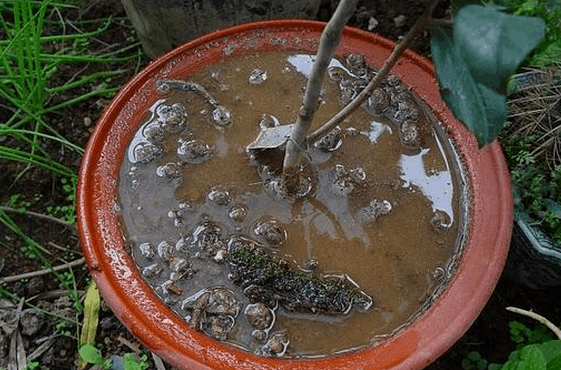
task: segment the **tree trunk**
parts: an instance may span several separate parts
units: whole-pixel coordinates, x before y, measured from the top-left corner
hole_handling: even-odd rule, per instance
[[[154,58],[201,35],[238,24],[264,20],[287,18],[315,19],[317,15],[322,0],[215,0],[211,1],[197,0],[121,0],[127,14],[137,32],[145,50],[150,57]]]

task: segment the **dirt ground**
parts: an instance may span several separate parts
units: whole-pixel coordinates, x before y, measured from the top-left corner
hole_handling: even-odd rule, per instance
[[[533,323],[505,310],[506,306],[515,306],[542,314],[555,323],[561,323],[561,309],[559,304],[561,289],[531,290],[503,276],[485,308],[469,330],[455,345],[427,369],[434,370],[461,369],[461,360],[471,351],[478,351],[490,361],[503,362],[516,345],[509,339],[508,322],[515,320],[523,321],[533,327]],[[57,320],[42,314],[40,310],[23,307],[19,309],[6,299],[0,299],[0,366],[6,367],[9,359],[10,336],[6,334],[14,331],[13,323],[18,321],[26,354],[50,369],[75,369],[76,338],[64,334],[64,320]],[[24,172],[23,177],[18,177],[25,166],[0,161],[0,204],[6,204],[10,194],[19,193],[25,199],[31,200],[41,195],[33,204],[30,210],[40,212],[47,207],[65,203],[65,195],[60,182],[44,171],[32,168]],[[406,32],[423,9],[419,0],[394,1],[384,0],[362,0],[350,25],[376,32],[395,41]],[[60,264],[59,257],[69,261],[80,261],[81,255],[76,229],[28,213],[24,215],[11,214],[24,230],[49,252],[54,266]],[[3,283],[6,287],[35,307],[55,313],[63,318],[80,322],[83,317],[76,317],[72,309],[67,290],[61,288],[56,280],[48,275]],[[49,118],[61,133],[84,147],[95,123],[109,100],[95,97],[67,110],[64,115],[53,115]],[[112,355],[146,351],[118,321],[107,306],[102,306],[96,346],[105,354]],[[21,242],[4,226],[0,226],[0,278],[42,269],[38,261],[28,258],[20,253]],[[109,15],[124,17],[125,12],[117,0],[91,1],[73,16],[97,18]],[[129,21],[116,22],[99,38],[101,42],[124,47],[135,37]],[[53,148],[46,148],[55,158],[77,169],[81,160],[78,155]],[[121,85],[133,76],[138,67],[139,61],[130,61],[120,66],[127,72],[110,82],[116,86]],[[88,276],[83,264],[78,263],[73,270],[78,283],[77,290],[82,293],[86,288]],[[415,42],[414,50],[426,56],[430,53],[428,30]],[[85,70],[75,70],[70,64],[63,74],[70,75],[94,71],[104,67],[92,65]],[[320,13],[319,20],[327,20],[331,7],[326,6]],[[69,96],[53,96],[51,103],[63,101]],[[0,109],[0,123],[6,119],[6,113]],[[146,66],[150,61],[145,57],[140,62],[140,66]],[[446,10],[446,3],[437,10],[443,14]],[[6,144],[11,138],[0,138]],[[0,101],[0,107],[6,102]],[[156,368],[152,361],[151,368]]]

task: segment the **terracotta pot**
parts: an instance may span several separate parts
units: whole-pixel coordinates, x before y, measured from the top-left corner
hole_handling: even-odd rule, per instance
[[[263,358],[221,343],[193,330],[164,304],[141,276],[134,262],[127,252],[115,207],[119,170],[128,144],[144,118],[146,110],[159,98],[155,90],[156,79],[186,79],[204,67],[222,60],[260,51],[285,50],[314,53],[324,24],[310,21],[270,21],[239,26],[207,35],[176,49],[153,62],[123,88],[103,114],[89,142],[80,172],[77,207],[80,236],[87,264],[105,300],[125,326],[149,348],[175,366],[186,369],[420,369],[432,362],[452,345],[468,328],[476,318],[491,294],[504,266],[510,238],[512,221],[512,201],[508,171],[500,147],[496,141],[480,150],[474,137],[456,120],[440,98],[432,63],[408,50],[393,71],[431,107],[437,117],[446,127],[460,154],[471,184],[470,230],[467,244],[455,275],[447,288],[428,310],[395,336],[373,347],[342,355],[313,359],[279,359]],[[393,43],[375,35],[355,29],[347,28],[337,52],[340,56],[355,53],[364,54],[369,65],[380,67],[393,48]]]

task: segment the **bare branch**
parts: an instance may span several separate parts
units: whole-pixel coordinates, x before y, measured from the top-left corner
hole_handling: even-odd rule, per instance
[[[403,53],[410,45],[416,36],[432,18],[433,11],[440,0],[431,0],[424,12],[417,20],[405,37],[394,49],[390,56],[374,78],[364,90],[352,101],[344,108],[321,127],[312,133],[307,138],[307,142],[311,144],[329,132],[345,119],[367,99],[370,95],[381,83],[386,77],[397,62]]]
[[[322,33],[319,44],[317,56],[313,64],[307,85],[304,98],[300,109],[295,128],[287,144],[284,160],[283,169],[283,181],[285,188],[289,194],[295,194],[299,184],[299,170],[302,152],[306,149],[306,135],[310,127],[313,118],[318,106],[320,91],[325,73],[330,63],[335,50],[339,44],[343,30],[347,22],[353,14],[359,0],[341,0],[335,12]]]
[[[561,340],[561,330],[547,319],[544,317],[536,313],[518,308],[516,307],[507,307],[506,309],[512,312],[514,312],[531,318],[536,320],[545,325],[551,330],[552,330],[559,340]]]
[[[59,271],[65,269],[70,268],[81,265],[85,263],[85,258],[80,258],[80,259],[61,265],[50,268],[16,275],[0,278],[0,284],[5,283],[12,282],[48,274],[54,271]]]

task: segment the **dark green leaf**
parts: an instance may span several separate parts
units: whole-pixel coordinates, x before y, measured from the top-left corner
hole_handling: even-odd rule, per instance
[[[547,370],[547,366],[546,361],[543,354],[538,345],[530,345],[523,347],[520,351],[515,351],[509,356],[509,360],[505,365],[502,370]]]
[[[552,340],[538,345],[547,363],[547,370],[561,370],[561,340]]]
[[[500,130],[507,116],[506,97],[477,82],[473,76],[461,53],[454,42],[452,36],[452,30],[438,29],[433,32],[431,43],[433,57],[435,62],[440,84],[442,97],[454,113],[467,127],[473,131],[478,138],[481,146],[493,140]]]
[[[487,6],[469,5],[464,7],[459,11],[455,21],[454,30],[454,41],[462,52],[472,74],[477,77],[478,82],[482,83],[500,93],[506,94],[506,87],[509,76],[514,73],[518,66],[531,50],[535,48],[545,35],[545,23],[542,19],[523,16],[514,16],[501,12],[499,7],[491,5]]]
[[[455,21],[454,30],[438,29],[433,32],[431,43],[432,52],[440,84],[442,96],[455,115],[478,137],[479,144],[483,145],[493,140],[500,131],[507,115],[506,98],[506,87],[509,76],[514,72],[518,65],[543,37],[545,25],[542,19],[526,17],[517,17],[500,12],[497,6],[466,5],[461,8]]]
[[[547,370],[561,370],[561,353],[560,355],[548,361],[547,366]]]

